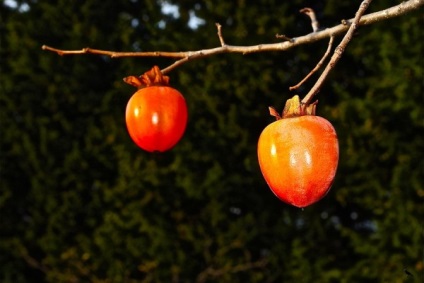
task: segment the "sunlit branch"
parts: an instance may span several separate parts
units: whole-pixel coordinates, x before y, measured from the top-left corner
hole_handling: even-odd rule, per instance
[[[329,55],[331,51],[332,45],[334,40],[334,36],[331,36],[329,42],[328,47],[325,53],[322,58],[317,64],[314,69],[312,69],[308,75],[301,81],[296,85],[294,86],[289,87],[290,92],[291,91],[294,90],[298,88],[312,76],[315,72],[319,70],[324,63],[324,62]]]
[[[282,41],[293,41],[293,39],[285,35],[276,34],[275,37],[278,39],[282,39]]]
[[[308,16],[311,20],[311,24],[313,31],[313,32],[317,32],[319,29],[319,23],[316,17],[314,10],[310,8],[304,8],[299,11],[302,13],[303,13]]]
[[[302,36],[294,38],[283,37],[283,42],[265,44],[261,44],[250,46],[236,46],[225,44],[221,32],[221,27],[217,24],[219,40],[222,46],[213,48],[194,51],[170,52],[157,51],[149,52],[119,52],[88,48],[84,48],[80,50],[65,50],[54,48],[46,45],[42,45],[42,49],[54,52],[61,55],[96,54],[109,56],[114,58],[123,57],[163,57],[179,59],[172,65],[162,70],[164,74],[179,66],[189,61],[223,53],[239,53],[246,54],[259,52],[276,51],[285,51],[299,45],[308,44],[327,38],[338,35],[348,30],[351,25],[354,21],[353,19],[343,21],[343,23],[327,29],[315,32]],[[363,16],[355,25],[368,25],[380,21],[385,20],[402,15],[417,9],[424,4],[424,0],[409,0],[390,8]]]
[[[222,26],[218,23],[216,23],[217,30],[217,34],[221,44],[221,47],[225,47],[226,46],[225,42],[223,38],[222,31]]]
[[[308,105],[316,94],[317,94],[331,70],[336,64],[341,57],[347,45],[350,41],[352,39],[353,35],[357,28],[361,18],[364,13],[368,7],[372,0],[364,0],[361,4],[355,16],[354,20],[350,24],[350,26],[347,32],[343,38],[341,42],[336,48],[329,62],[321,75],[306,96],[302,99],[301,103]]]

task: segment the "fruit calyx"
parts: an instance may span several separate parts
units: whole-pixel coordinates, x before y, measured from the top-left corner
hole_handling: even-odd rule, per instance
[[[300,96],[296,95],[291,98],[287,100],[281,116],[278,112],[274,107],[269,107],[269,111],[271,116],[273,116],[278,120],[286,118],[297,117],[303,116],[306,115],[315,115],[316,110],[316,106],[318,102],[319,101],[316,101],[310,104],[306,104],[301,102],[299,97]]]
[[[130,76],[126,77],[123,79],[125,83],[129,84],[139,89],[151,86],[168,86],[169,84],[169,77],[164,75],[163,75],[158,66],[153,66],[153,68],[138,77],[134,76]]]

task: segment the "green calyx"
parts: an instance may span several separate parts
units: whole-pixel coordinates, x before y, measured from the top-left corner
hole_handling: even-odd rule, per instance
[[[287,100],[285,106],[283,110],[282,115],[279,114],[274,107],[269,107],[269,111],[271,116],[274,116],[278,120],[286,118],[298,117],[308,115],[315,115],[316,111],[316,106],[318,102],[319,101],[316,101],[308,105],[301,102],[299,97],[300,96],[296,95],[291,98]]]

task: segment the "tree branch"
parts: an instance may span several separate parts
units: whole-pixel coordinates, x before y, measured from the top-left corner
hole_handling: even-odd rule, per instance
[[[311,70],[309,74],[301,81],[296,85],[294,86],[289,87],[290,92],[291,91],[294,90],[298,88],[306,81],[317,71],[320,69],[326,59],[329,55],[331,51],[332,45],[334,40],[334,36],[331,36],[329,41],[327,49],[321,60],[319,61],[313,70]]]
[[[308,105],[311,101],[314,96],[316,95],[323,84],[328,75],[331,70],[336,64],[345,50],[347,45],[350,41],[352,39],[353,35],[356,30],[362,16],[368,7],[372,0],[364,0],[361,4],[357,12],[356,13],[355,17],[348,30],[341,42],[336,48],[329,62],[321,75],[306,96],[302,99],[301,103]]]
[[[313,32],[317,32],[319,29],[319,23],[316,17],[314,10],[310,8],[304,8],[300,10],[300,13],[303,13],[308,16],[311,20],[311,24],[313,31]]]
[[[109,56],[113,58],[124,57],[163,57],[179,59],[170,66],[162,70],[164,74],[181,65],[189,61],[223,53],[240,53],[245,54],[270,51],[285,51],[299,45],[308,44],[327,38],[338,35],[348,30],[355,19],[346,20],[341,24],[327,29],[281,42],[277,43],[263,44],[248,46],[238,46],[228,45],[224,43],[221,33],[221,27],[217,25],[219,39],[222,46],[213,48],[194,51],[176,52],[165,52],[161,51],[145,52],[119,52],[88,48],[84,48],[80,50],[63,50],[44,45],[43,44],[42,49],[54,52],[61,55],[96,54]],[[385,20],[402,15],[417,9],[424,5],[424,0],[408,0],[400,4],[384,10],[366,15],[361,18],[357,25],[368,25],[380,21]]]

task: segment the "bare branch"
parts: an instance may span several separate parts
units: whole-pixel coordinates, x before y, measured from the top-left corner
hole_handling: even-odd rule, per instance
[[[309,74],[301,81],[296,85],[294,86],[289,87],[290,92],[291,91],[294,90],[298,88],[311,77],[314,73],[320,69],[326,59],[329,55],[331,51],[332,45],[334,40],[334,36],[331,36],[330,39],[327,50],[326,51],[322,58],[317,64],[313,70],[311,70]]]
[[[187,51],[189,52],[164,52],[160,51],[144,52],[120,52],[104,50],[89,48],[89,47],[78,50],[63,50],[55,48],[46,45],[42,45],[42,50],[45,50],[54,52],[61,56],[68,55],[76,55],[89,54],[104,55],[112,57],[110,58],[129,57],[158,57],[179,58],[183,58],[188,56],[194,52]]]
[[[313,32],[317,32],[319,29],[319,22],[317,20],[316,15],[313,9],[309,8],[304,8],[300,10],[300,13],[302,13],[306,15],[311,19],[311,23],[313,31]]]
[[[357,12],[353,21],[350,25],[348,32],[345,35],[340,44],[336,48],[329,62],[323,72],[314,85],[308,93],[302,100],[301,102],[306,105],[310,103],[312,99],[318,92],[328,75],[331,70],[336,64],[341,57],[348,43],[350,42],[362,16],[368,7],[372,0],[364,0],[361,4]]]
[[[225,42],[222,35],[222,28],[221,24],[217,23],[216,22],[217,29],[217,33],[222,47],[226,46]]]
[[[189,61],[190,59],[190,57],[185,57],[181,59],[174,62],[174,63],[167,67],[161,70],[162,74],[166,74],[168,73],[179,66]]]
[[[84,48],[80,50],[62,50],[45,45],[41,46],[43,50],[51,51],[56,53],[61,56],[66,55],[91,54],[105,55],[113,58],[124,57],[163,57],[179,59],[168,67],[162,70],[164,74],[179,66],[189,61],[223,53],[240,53],[245,54],[272,51],[285,51],[299,45],[308,44],[327,38],[338,35],[348,30],[351,25],[354,21],[354,19],[345,20],[340,24],[331,28],[315,32],[295,38],[289,38],[285,36],[281,36],[285,41],[277,43],[263,44],[248,46],[238,46],[226,45],[221,34],[221,27],[217,25],[218,29],[218,35],[222,46],[213,48],[194,51],[174,52],[155,51],[151,52],[120,52],[96,49],[88,48]],[[390,8],[377,12],[362,16],[355,26],[362,25],[368,25],[380,21],[385,20],[408,13],[424,5],[424,0],[408,0]]]
[[[282,39],[284,41],[292,41],[293,39],[289,37],[288,37],[285,35],[276,34],[275,37],[278,39]]]

